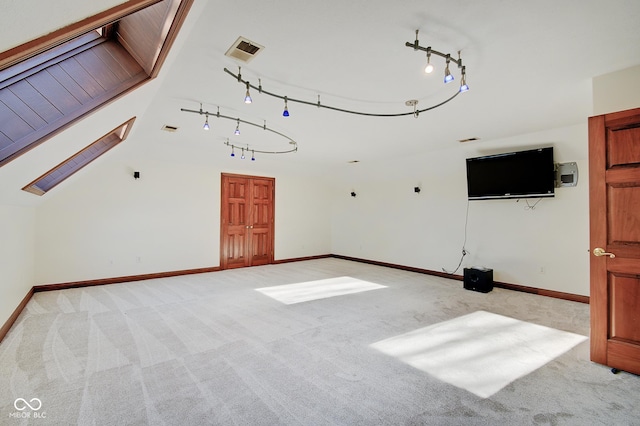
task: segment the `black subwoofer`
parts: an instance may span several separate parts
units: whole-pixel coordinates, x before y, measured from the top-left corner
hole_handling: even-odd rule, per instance
[[[463,284],[465,289],[485,293],[492,291],[493,287],[493,270],[484,268],[464,268]]]

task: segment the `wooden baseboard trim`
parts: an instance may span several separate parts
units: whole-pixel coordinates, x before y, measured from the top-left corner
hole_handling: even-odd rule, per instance
[[[61,283],[39,285],[33,286],[33,292],[49,291],[92,286],[112,284],[137,281],[160,278],[221,271],[221,267],[209,267],[196,269],[172,271],[128,276],[116,277],[100,279]],[[324,255],[310,256],[294,258],[275,260],[273,264],[289,263],[294,262],[327,258],[331,257],[330,253]]]
[[[196,269],[172,271],[128,276],[116,277],[92,280],[51,284],[37,285],[33,287],[33,292],[49,291],[92,286],[112,284],[161,278],[185,275],[214,272],[220,271],[221,267],[208,267]],[[305,257],[275,260],[272,264],[277,264],[319,259],[332,257],[329,253],[324,255],[310,256]]]
[[[451,279],[462,280],[462,276],[454,275],[443,272],[436,271],[402,265],[395,264],[371,260],[352,257],[340,255],[332,254],[331,257],[352,261],[386,267],[419,273],[429,275],[442,277]]]
[[[511,290],[529,293],[544,296],[576,302],[588,304],[591,302],[589,296],[577,295],[575,294],[549,290],[531,287],[501,282],[494,282],[494,286],[497,287]]]
[[[274,260],[273,264],[279,264],[295,262],[311,260],[323,259],[332,257],[332,255],[328,254],[324,254],[326,255],[306,256],[307,257],[292,258],[276,260]]]
[[[34,293],[33,286],[17,307],[12,314],[0,329],[0,343],[4,339],[15,322],[24,309]]]
[[[585,296],[538,288],[520,285],[494,281],[494,287],[502,288],[522,292],[582,303],[589,304],[590,300],[589,296]],[[413,267],[388,263],[333,254],[332,253],[331,257],[375,265],[398,269],[457,280],[463,282],[463,276],[450,274],[442,272]]]
[[[219,271],[220,267],[209,267],[204,268],[163,272],[138,275],[126,276],[82,281],[62,283],[53,284],[37,285],[33,287],[33,291],[37,292],[57,290],[102,285],[112,284],[153,279],[171,277],[185,275],[213,272]]]

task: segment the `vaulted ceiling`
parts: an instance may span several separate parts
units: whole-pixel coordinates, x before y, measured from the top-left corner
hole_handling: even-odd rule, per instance
[[[368,0],[305,2],[290,0],[248,0],[226,1],[196,0],[158,78],[27,154],[31,158],[0,172],[4,196],[11,198],[5,184],[24,185],[54,165],[47,160],[55,151],[54,144],[76,151],[133,116],[138,116],[128,142],[116,148],[155,161],[207,164],[220,168],[231,161],[225,141],[261,151],[289,149],[288,140],[253,126],[241,125],[241,136],[233,135],[237,121],[210,117],[211,130],[203,132],[204,116],[183,112],[181,108],[210,111],[267,126],[296,140],[299,148],[296,154],[256,156],[260,169],[323,174],[340,173],[352,160],[379,165],[391,157],[431,155],[460,146],[458,140],[473,137],[489,140],[582,123],[592,114],[592,77],[640,64],[640,4],[637,0],[585,1],[511,1],[411,0],[399,2]],[[0,21],[0,52],[117,4],[120,0],[39,2],[24,0],[5,5]],[[252,90],[253,104],[243,103],[246,87],[224,71],[224,67],[236,74],[242,65],[242,78],[267,91],[313,103],[317,101],[340,108],[377,113],[399,113],[413,111],[404,102],[415,99],[421,109],[442,101],[456,92],[461,77],[453,65],[454,83],[443,85],[444,59],[432,56],[436,71],[430,75],[425,74],[426,55],[404,45],[414,40],[418,29],[420,45],[457,57],[460,50],[470,89],[445,105],[419,115],[390,118],[360,116],[289,102],[290,117],[282,117],[283,101]],[[239,35],[265,47],[246,64],[224,55]],[[179,128],[174,134],[162,130],[164,124]]]

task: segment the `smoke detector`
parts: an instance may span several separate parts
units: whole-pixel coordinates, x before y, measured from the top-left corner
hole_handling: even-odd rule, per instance
[[[259,53],[264,49],[264,47],[241,36],[231,45],[231,47],[226,51],[225,55],[229,57],[237,59],[245,63],[249,62]]]

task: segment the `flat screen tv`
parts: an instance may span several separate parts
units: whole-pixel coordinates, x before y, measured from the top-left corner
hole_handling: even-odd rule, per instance
[[[552,147],[542,148],[466,159],[468,200],[523,198],[554,197],[555,179],[555,171]]]

